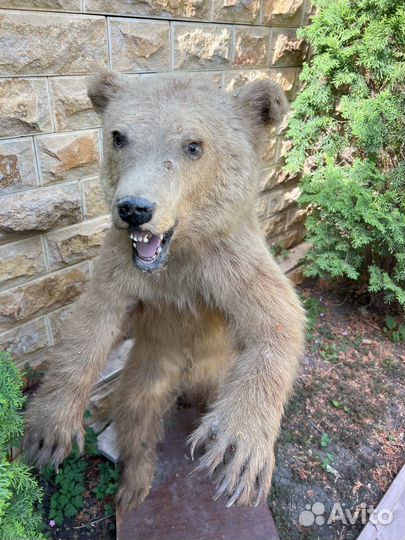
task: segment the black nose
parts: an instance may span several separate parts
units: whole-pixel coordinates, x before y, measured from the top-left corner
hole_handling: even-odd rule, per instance
[[[126,197],[119,200],[117,204],[118,213],[121,219],[131,225],[141,225],[150,221],[153,215],[156,205],[148,200],[143,198]]]

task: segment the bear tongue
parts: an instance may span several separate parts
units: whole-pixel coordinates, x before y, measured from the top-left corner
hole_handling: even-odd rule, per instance
[[[144,258],[149,258],[154,256],[161,243],[160,237],[157,235],[152,235],[147,243],[141,242],[141,241],[136,243],[136,248],[138,255]]]

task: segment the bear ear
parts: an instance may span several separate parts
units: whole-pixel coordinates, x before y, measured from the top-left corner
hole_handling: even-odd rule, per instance
[[[270,80],[258,80],[245,85],[241,88],[236,97],[240,113],[243,118],[253,130],[255,136],[258,136],[260,130],[267,126],[276,125],[281,121],[284,115],[289,109],[288,101],[282,88],[276,83]]]
[[[124,85],[124,81],[120,75],[110,70],[102,70],[96,74],[89,77],[87,84],[87,92],[90,99],[95,110],[98,114],[102,114],[110,101],[112,99],[121,91]]]

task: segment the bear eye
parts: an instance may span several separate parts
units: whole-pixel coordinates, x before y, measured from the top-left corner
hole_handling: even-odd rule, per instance
[[[197,159],[198,158],[202,155],[203,151],[202,143],[200,142],[191,141],[191,142],[186,143],[185,148],[185,150],[189,157],[193,159]]]
[[[118,131],[113,131],[112,134],[114,147],[118,148],[122,148],[126,145],[128,141],[126,136],[120,132]]]

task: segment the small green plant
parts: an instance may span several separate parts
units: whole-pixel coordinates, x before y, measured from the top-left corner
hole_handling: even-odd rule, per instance
[[[330,444],[331,440],[330,436],[326,433],[323,433],[321,437],[320,444],[322,448],[326,448]]]
[[[77,446],[73,448],[72,452],[63,463],[58,473],[51,468],[47,468],[44,474],[46,479],[52,483],[57,487],[57,491],[51,496],[50,504],[49,519],[54,521],[57,526],[61,526],[66,518],[71,518],[77,515],[84,507],[84,494],[87,488],[86,483],[86,473],[88,469],[88,463],[86,456],[96,457],[100,455],[97,445],[97,435],[92,427],[86,428],[85,447],[85,456],[81,456],[80,452]],[[107,497],[114,495],[117,489],[119,476],[119,471],[109,461],[98,464],[99,479],[96,487],[92,490],[98,500],[103,500]]]
[[[339,359],[340,350],[337,344],[335,343],[332,343],[328,344],[324,344],[321,346],[320,353],[321,357],[325,360],[329,362],[336,363]]]
[[[336,409],[340,409],[341,407],[341,403],[337,400],[333,399],[332,401],[331,399],[331,403]]]
[[[310,62],[304,65],[301,76],[302,88],[293,105],[293,114],[289,124],[288,135],[293,144],[287,157],[286,172],[302,175],[300,204],[309,210],[306,222],[307,239],[311,246],[306,274],[326,278],[343,276],[353,281],[360,291],[368,290],[372,295],[381,294],[387,303],[397,303],[405,309],[405,91],[405,0],[312,0],[316,11],[310,25],[300,30],[299,35],[308,41],[313,52]]]
[[[46,536],[42,535],[42,519],[38,508],[42,498],[42,491],[30,472],[30,468],[21,460],[10,461],[9,449],[12,444],[16,445],[23,433],[23,421],[20,412],[25,400],[22,394],[23,381],[20,373],[9,354],[0,351],[0,536],[1,540],[44,540]]]
[[[77,446],[64,462],[58,474],[54,475],[54,482],[58,489],[52,496],[50,502],[49,518],[55,521],[57,526],[62,526],[65,517],[72,517],[82,510],[84,506],[83,495],[85,491],[85,476],[87,465],[86,461],[81,457]],[[48,480],[52,475],[48,468],[47,474]]]
[[[403,319],[399,320],[391,315],[386,315],[385,320],[385,325],[384,332],[389,336],[392,341],[396,343],[405,341],[405,322]]]
[[[102,500],[109,496],[114,496],[116,492],[118,487],[119,473],[118,469],[112,467],[110,463],[105,462],[98,465],[99,472],[99,478],[97,486],[92,490],[98,500]]]
[[[334,454],[333,454],[329,452],[325,455],[327,456],[322,459],[322,467],[326,472],[330,472],[330,468],[334,458]]]

